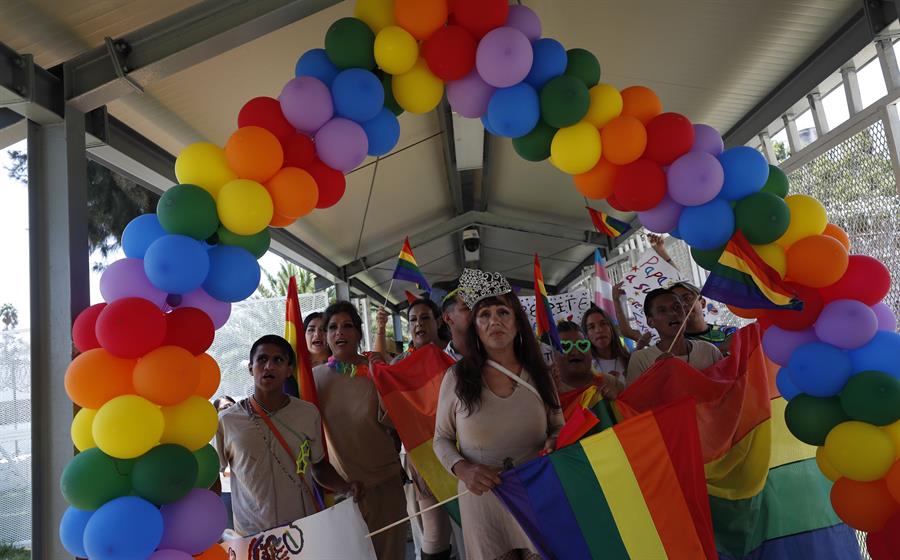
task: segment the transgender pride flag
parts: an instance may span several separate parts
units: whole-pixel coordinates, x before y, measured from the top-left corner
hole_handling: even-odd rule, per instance
[[[614,303],[612,295],[612,285],[605,269],[602,257],[600,253],[599,249],[595,249],[594,282],[594,303],[609,314],[611,318],[615,318],[615,312]]]

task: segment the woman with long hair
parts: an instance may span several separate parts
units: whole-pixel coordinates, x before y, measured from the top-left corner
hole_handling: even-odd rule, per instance
[[[330,348],[328,346],[323,312],[314,312],[306,316],[303,320],[306,343],[309,350],[311,361],[311,365],[314,367],[325,363],[331,354]]]
[[[630,354],[622,341],[620,333],[616,325],[608,314],[602,309],[593,304],[582,318],[581,329],[591,343],[591,353],[594,371],[612,375],[616,379],[616,383],[606,383],[601,391],[606,397],[615,398],[624,388],[624,377],[630,358]]]
[[[539,558],[526,534],[490,490],[500,482],[499,473],[536,457],[543,451],[553,451],[563,420],[557,393],[525,313],[506,280],[500,274],[466,269],[460,281],[462,294],[472,312],[472,322],[467,332],[466,345],[469,351],[464,358],[446,373],[440,389],[434,443],[436,455],[445,467],[459,478],[459,492],[467,491],[459,499],[467,560],[503,560]]]

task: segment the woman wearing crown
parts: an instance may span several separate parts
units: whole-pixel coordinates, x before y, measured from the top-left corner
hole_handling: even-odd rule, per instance
[[[506,280],[500,274],[466,269],[460,279],[460,293],[472,312],[472,323],[468,329],[466,345],[471,351],[445,375],[441,386],[437,412],[434,447],[441,464],[459,478],[459,501],[467,559],[472,560],[497,560],[539,558],[525,533],[490,490],[500,482],[499,473],[538,456],[543,451],[552,451],[563,419],[556,390],[525,313]]]

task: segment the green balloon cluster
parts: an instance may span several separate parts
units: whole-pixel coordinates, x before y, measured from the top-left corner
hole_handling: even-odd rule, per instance
[[[586,115],[590,105],[590,96],[588,88],[580,78],[572,75],[563,75],[551,79],[540,91],[540,105],[542,118],[549,125],[556,128],[563,128],[576,124]]]
[[[790,222],[790,211],[783,199],[769,192],[757,192],[742,199],[735,205],[735,225],[744,235],[750,243],[759,245],[771,243],[780,238],[786,231]]]
[[[166,191],[159,200],[157,208],[157,216],[160,223],[167,233],[184,235],[199,240],[206,240],[215,233],[219,226],[219,220],[215,200],[209,192],[202,188],[195,185],[185,184],[179,184]]]
[[[900,419],[900,380],[887,373],[878,371],[865,371],[852,376],[840,393],[840,402],[847,415],[852,419],[879,426],[889,425]]]
[[[773,194],[783,199],[788,193],[789,185],[789,181],[785,173],[778,167],[770,164],[768,178],[761,191]]]
[[[826,437],[835,426],[849,419],[841,404],[841,400],[836,396],[823,398],[810,396],[805,394],[799,394],[789,401],[785,410],[785,419],[787,426],[793,435],[805,443],[817,446],[824,445]]]
[[[534,129],[526,135],[513,139],[512,143],[515,150],[524,160],[535,162],[542,161],[550,157],[551,144],[557,129],[549,125],[540,119]]]
[[[173,444],[163,444],[152,449],[136,460],[131,475],[131,483],[135,494],[157,505],[162,505],[174,502],[184,497],[194,487],[198,474],[198,465],[194,455],[187,448]]]
[[[386,73],[382,76],[381,80],[384,91],[384,106],[390,110],[396,117],[400,115],[405,111],[399,104],[394,96],[392,88],[392,76]]]
[[[587,88],[591,88],[599,83],[601,72],[600,64],[596,57],[589,51],[579,48],[575,48],[567,51],[567,66],[565,71],[565,75],[573,76],[582,81]]]
[[[207,445],[193,452],[198,467],[196,479],[193,486],[196,488],[209,489],[219,477],[219,458],[215,448],[211,445]]]
[[[707,250],[699,249],[691,246],[690,252],[693,259],[698,265],[706,270],[712,270],[717,263],[725,247]]]
[[[325,41],[325,49],[328,57],[334,65],[340,69],[355,68],[363,68],[369,70],[374,70],[376,65],[374,54],[374,47],[375,35],[368,25],[358,18],[347,17],[335,21],[326,32]]]
[[[91,448],[80,453],[71,460],[64,470],[60,480],[61,492],[68,503],[77,509],[89,511],[96,510],[105,503],[116,498],[128,495],[132,493],[131,472],[135,461],[110,457],[97,448]]]
[[[225,245],[235,246],[243,248],[252,254],[256,259],[260,259],[268,250],[271,241],[271,237],[268,228],[264,229],[257,233],[249,236],[245,236],[237,235],[221,225],[217,232],[218,243]]]

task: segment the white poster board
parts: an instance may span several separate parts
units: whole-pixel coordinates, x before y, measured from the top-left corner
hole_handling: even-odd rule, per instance
[[[654,250],[650,249],[639,256],[635,263],[625,273],[623,277],[623,288],[625,292],[626,309],[630,310],[635,322],[637,330],[644,332],[650,330],[644,314],[643,305],[646,294],[655,289],[666,288],[683,279],[677,269],[662,259]]]
[[[548,296],[555,322],[570,320],[580,325],[581,320],[584,314],[590,307],[593,301],[591,292],[587,288]],[[520,296],[519,299],[532,326],[532,330],[536,330],[536,320],[535,316],[536,300],[534,296]]]

